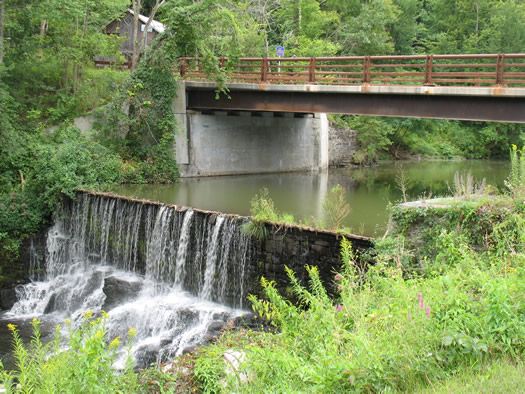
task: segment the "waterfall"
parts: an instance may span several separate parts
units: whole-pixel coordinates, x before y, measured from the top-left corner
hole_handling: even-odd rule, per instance
[[[18,301],[8,314],[17,318],[29,318],[34,316],[60,321],[66,318],[79,321],[83,312],[104,310],[109,313],[108,328],[110,336],[124,338],[129,328],[134,327],[137,331],[133,348],[135,358],[140,365],[161,361],[179,354],[198,343],[228,320],[239,315],[246,304],[247,263],[251,252],[249,238],[240,232],[240,219],[170,206],[142,203],[100,195],[79,193],[76,200],[65,200],[58,211],[56,222],[47,233],[46,276],[33,274],[34,281],[17,289]],[[39,264],[31,264],[37,269]]]

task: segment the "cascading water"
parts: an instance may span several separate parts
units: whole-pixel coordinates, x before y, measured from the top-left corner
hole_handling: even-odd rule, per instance
[[[226,320],[236,317],[245,305],[246,265],[250,252],[249,239],[239,231],[239,219],[195,212],[191,209],[180,211],[168,206],[140,203],[99,195],[79,193],[75,201],[66,201],[59,210],[56,223],[48,232],[45,281],[34,275],[33,282],[18,289],[18,301],[8,314],[16,319],[44,315],[43,319],[58,321],[68,318],[79,321],[83,312],[105,310],[110,316],[107,327],[111,338],[119,336],[123,339],[131,326],[136,329],[133,352],[140,367],[152,362],[160,362],[176,355],[200,342],[211,332],[223,325]]]

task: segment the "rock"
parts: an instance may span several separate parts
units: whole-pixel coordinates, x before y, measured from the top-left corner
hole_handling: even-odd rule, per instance
[[[12,289],[4,289],[0,290],[0,309],[8,310],[12,308],[12,306],[16,303],[17,299],[16,292],[14,288],[10,288]]]
[[[246,359],[246,353],[233,350],[228,350],[224,353],[223,358],[226,364],[225,371],[227,375],[235,374],[241,383],[246,383],[252,376],[253,378],[253,373],[246,372],[241,372],[240,368],[242,364]]]
[[[105,310],[110,310],[126,301],[137,297],[142,288],[142,284],[137,281],[130,282],[113,276],[108,276],[104,281],[103,291],[106,296],[106,298],[102,307]]]

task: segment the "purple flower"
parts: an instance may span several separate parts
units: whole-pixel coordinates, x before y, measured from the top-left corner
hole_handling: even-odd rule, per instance
[[[26,206],[27,208],[27,204],[26,203],[22,203],[21,206],[25,208]]]
[[[428,318],[430,318],[430,314],[431,310],[430,306],[427,306],[425,310],[425,313]]]
[[[420,302],[420,306],[423,310],[425,308],[424,301],[421,297]]]
[[[337,304],[335,307],[335,308],[337,311],[341,311],[343,310],[343,306],[341,304]]]
[[[334,279],[336,282],[342,279],[343,278],[341,274],[340,275],[339,273],[335,275]]]
[[[407,319],[409,320],[412,320],[412,317],[410,313],[407,315]]]
[[[343,286],[341,285],[340,284],[337,288],[337,289],[340,293],[343,289]]]
[[[419,301],[420,300],[421,302],[422,297],[421,293],[417,293],[417,297]]]
[[[420,267],[422,270],[423,266],[423,262],[422,258],[419,262]]]

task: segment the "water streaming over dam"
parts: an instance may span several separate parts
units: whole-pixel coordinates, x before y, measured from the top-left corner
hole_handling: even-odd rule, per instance
[[[68,317],[77,322],[82,319],[82,312],[105,310],[110,316],[108,327],[110,338],[119,336],[123,339],[131,326],[137,330],[133,351],[139,365],[162,361],[179,354],[200,342],[230,319],[239,315],[246,306],[247,266],[252,250],[249,238],[239,231],[242,219],[219,214],[203,215],[191,210],[157,204],[145,204],[80,192],[75,201],[65,200],[58,212],[56,222],[48,232],[45,268],[31,260],[32,282],[17,289],[19,300],[8,314],[13,320],[43,315],[59,323]]]

